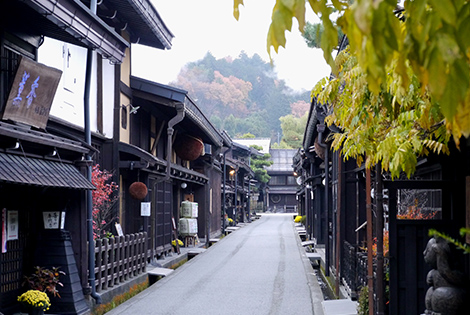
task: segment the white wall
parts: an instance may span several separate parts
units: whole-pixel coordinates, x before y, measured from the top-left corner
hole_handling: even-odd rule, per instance
[[[43,44],[38,51],[38,62],[57,68],[63,72],[51,109],[50,115],[59,118],[84,129],[84,99],[85,79],[87,50],[85,48],[62,42],[50,38],[46,38]],[[104,135],[112,139],[112,130],[114,95],[114,68],[107,60],[103,60],[103,99]],[[90,127],[93,132],[97,132],[97,106],[96,53],[94,53],[90,94]]]
[[[114,106],[115,76],[114,69],[115,65],[111,64],[108,60],[103,60],[103,131],[104,135],[108,138],[113,138],[113,128]]]

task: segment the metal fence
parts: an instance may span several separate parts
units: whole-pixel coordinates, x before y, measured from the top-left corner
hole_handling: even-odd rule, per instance
[[[147,232],[142,233],[132,234],[122,236],[95,240],[95,282],[97,292],[110,288],[118,284],[126,281],[142,273],[146,272],[147,260]]]
[[[367,252],[358,251],[357,246],[349,243],[346,240],[343,245],[343,251],[344,255],[343,258],[342,277],[343,282],[347,287],[350,295],[355,297],[359,289],[364,286],[367,286]]]

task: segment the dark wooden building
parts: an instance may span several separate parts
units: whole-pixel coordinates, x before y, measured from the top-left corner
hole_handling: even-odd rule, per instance
[[[148,232],[150,256],[157,257],[172,250],[171,242],[173,238],[173,219],[178,223],[181,202],[187,200],[198,203],[198,238],[206,238],[219,233],[221,228],[221,205],[220,201],[222,174],[219,154],[226,141],[207,119],[186,91],[135,77],[131,77],[128,97],[137,111],[131,115],[128,123],[129,143],[124,139],[114,144],[119,152],[120,181],[122,196],[119,208],[119,217],[124,233],[134,233],[144,231]],[[137,182],[144,183],[148,190],[148,194],[142,201],[132,196],[131,185]],[[150,202],[150,215],[144,217],[141,213],[141,202]]]
[[[293,164],[293,158],[296,152],[294,149],[270,149],[269,153],[271,156],[272,165],[266,168],[267,173],[271,177],[268,183],[267,204],[267,210],[274,212],[297,212],[297,200],[296,194],[298,185],[297,178],[294,174]]]
[[[394,180],[385,172],[374,169],[369,171],[352,159],[345,161],[338,151],[333,152],[327,140],[328,134],[341,131],[332,126],[327,128],[324,121],[328,108],[314,99],[311,105],[302,148],[298,150],[293,160],[295,170],[302,178],[302,185],[298,192],[300,212],[306,216],[307,237],[317,239],[318,247],[325,250],[325,274],[331,277],[338,294],[340,285],[344,285],[351,298],[356,299],[361,288],[368,285],[369,275],[374,275],[373,287],[374,307],[381,303],[387,314],[419,314],[425,311],[424,299],[427,289],[426,276],[431,267],[424,262],[423,252],[429,239],[428,231],[432,228],[458,238],[458,230],[469,222],[470,208],[468,198],[470,171],[469,167],[468,142],[462,141],[459,151],[450,143],[451,155],[432,155],[419,158],[416,171],[410,179],[404,176]],[[384,253],[384,278],[377,278],[377,257],[367,260],[367,228],[372,234],[371,242],[382,232],[386,246]],[[469,258],[462,255],[458,258],[468,279],[469,271]]]
[[[106,126],[113,130],[113,107],[120,109],[121,63],[130,61],[130,44],[135,42],[161,49],[170,49],[172,36],[149,1],[131,0],[99,1],[97,8],[90,8],[91,1],[14,0],[1,2],[0,8],[0,208],[4,214],[1,225],[7,228],[0,257],[0,311],[7,315],[20,311],[17,297],[23,290],[23,276],[31,273],[35,265],[46,267],[59,266],[68,275],[60,280],[65,284],[60,293],[63,298],[53,301],[51,311],[60,314],[80,314],[90,312],[83,298],[92,291],[88,277],[87,218],[86,197],[93,186],[83,175],[92,163],[104,164],[111,157],[112,162],[116,156],[104,151],[107,143],[114,136],[105,133]],[[94,75],[93,85],[89,91],[97,93],[89,96],[81,83],[76,85],[74,99],[69,105],[75,106],[75,117],[83,115],[85,104],[91,100],[96,120],[92,122],[90,144],[86,140],[83,119],[72,121],[67,116],[49,115],[51,104],[68,84],[87,81],[85,73],[86,57],[79,61],[80,55],[74,53],[80,50],[86,52],[89,48],[95,69],[90,65],[86,70]],[[61,73],[57,69],[46,67],[36,62],[45,37],[62,43],[58,60],[68,59],[59,67],[63,76],[57,89],[57,81],[45,78]],[[42,218],[49,215],[60,220],[47,221],[59,224],[56,230],[46,229]],[[77,60],[84,77],[79,77],[69,65]],[[66,213],[64,225],[60,224],[61,213]],[[112,163],[105,166],[110,170],[116,169]],[[114,119],[120,120],[119,111],[115,112]]]

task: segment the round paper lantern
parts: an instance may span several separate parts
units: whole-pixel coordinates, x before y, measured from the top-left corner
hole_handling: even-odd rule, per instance
[[[201,138],[193,136],[186,134],[182,134],[177,137],[173,146],[174,149],[177,156],[184,160],[191,161],[195,160],[203,154],[204,144]]]
[[[129,192],[132,198],[139,200],[143,200],[147,195],[148,191],[147,187],[144,183],[140,182],[135,182],[131,184],[129,188]]]

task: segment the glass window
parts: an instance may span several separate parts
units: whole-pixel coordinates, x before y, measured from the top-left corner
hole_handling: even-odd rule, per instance
[[[287,185],[297,185],[296,178],[297,177],[291,176],[287,176]]]
[[[286,176],[283,176],[271,175],[271,179],[269,181],[269,185],[286,185]]]
[[[397,192],[397,218],[404,220],[433,220],[442,218],[442,191],[439,189],[402,189]]]

